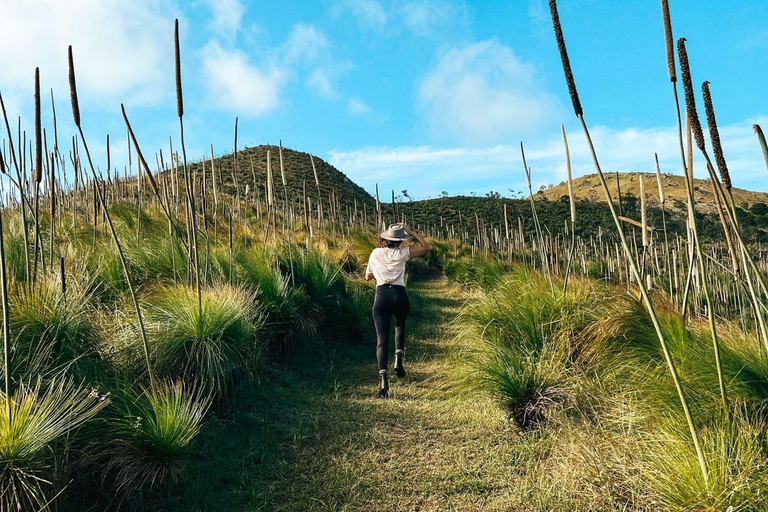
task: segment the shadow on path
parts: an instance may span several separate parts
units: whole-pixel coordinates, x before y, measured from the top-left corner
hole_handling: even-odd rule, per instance
[[[463,292],[442,278],[409,283],[412,312],[407,324],[406,353],[406,378],[392,376],[389,400],[376,400],[378,377],[375,356],[375,336],[371,332],[360,346],[340,340],[321,341],[305,347],[260,385],[241,386],[235,397],[238,409],[232,420],[215,422],[203,433],[204,450],[199,455],[191,478],[195,483],[189,497],[193,509],[211,511],[317,511],[487,510],[494,497],[504,493],[509,481],[501,476],[496,446],[505,434],[499,430],[498,415],[485,400],[456,398],[450,391],[454,342],[446,332],[446,324],[454,319],[463,300]]]

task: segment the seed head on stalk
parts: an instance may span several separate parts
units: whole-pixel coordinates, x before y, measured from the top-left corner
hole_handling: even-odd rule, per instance
[[[550,10],[557,44],[561,59],[567,85],[574,110],[576,116],[581,116],[583,112],[574,79],[562,31],[556,4],[556,0],[549,0]]]
[[[731,190],[732,184],[726,162],[723,155],[722,147],[718,129],[708,81],[702,82],[702,92],[705,110],[713,152],[717,166],[721,176],[722,183],[726,190]]]
[[[279,158],[280,166],[281,178],[283,187],[287,186],[286,178],[284,168],[283,153],[282,142],[280,139],[279,152]]]
[[[71,44],[68,48],[69,83],[71,96],[71,104],[74,123],[79,128],[81,123],[80,112],[77,94],[72,49]]]
[[[661,0],[663,23],[666,47],[666,52],[668,71],[670,82],[675,82],[677,81],[674,57],[674,48],[668,0]]]
[[[41,108],[40,85],[40,77],[39,68],[35,68],[34,87],[34,120],[35,142],[35,160],[34,179],[36,184],[40,184],[42,176],[42,146],[41,123]]]
[[[697,147],[702,151],[705,151],[705,146],[702,128],[697,111],[695,101],[689,63],[685,44],[686,38],[680,38],[677,43],[681,72],[681,79],[683,87],[686,111]]]
[[[766,143],[766,139],[763,132],[761,128],[758,124],[753,124],[753,128],[757,136],[762,149],[766,165],[768,168],[768,146]]]
[[[586,123],[583,117],[568,58],[557,10],[556,0],[549,0],[550,9],[557,43],[563,65],[566,80],[574,107],[575,114],[583,128],[594,164],[608,202],[608,206],[618,232],[621,243],[632,273],[636,278],[642,300],[645,304],[657,335],[667,364],[681,403],[696,451],[699,464],[705,485],[708,485],[708,472],[705,458],[699,442],[697,430],[675,365],[667,341],[647,290],[644,285],[640,272],[628,244],[619,218],[612,203],[610,193],[598,160],[596,152]]]
[[[183,98],[182,93],[181,70],[180,54],[179,31],[179,22],[176,18],[175,23],[174,37],[175,49],[175,78],[177,102],[177,113],[178,117],[183,117]]]
[[[660,167],[657,153],[654,153],[656,168],[656,174],[658,190],[660,204],[664,205],[665,201],[665,197],[662,183]]]

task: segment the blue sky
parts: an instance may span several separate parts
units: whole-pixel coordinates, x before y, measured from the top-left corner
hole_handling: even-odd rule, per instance
[[[125,133],[119,106],[124,103],[146,155],[167,147],[170,136],[179,147],[173,78],[173,19],[180,18],[187,146],[190,158],[199,158],[214,145],[216,154],[232,151],[234,119],[239,115],[239,147],[276,142],[323,157],[371,192],[376,182],[382,190],[408,190],[414,198],[433,197],[445,190],[451,194],[522,191],[525,187],[519,145],[523,140],[535,187],[562,181],[565,175],[559,124],[568,130],[575,175],[594,173],[571,109],[550,24],[547,1],[329,0],[268,2],[237,0],[70,0],[5,0],[0,41],[0,88],[12,120],[20,115],[31,132],[33,68],[40,66],[44,98],[44,120],[50,129],[50,87],[56,96],[60,145],[73,133],[66,80],[66,45],[73,44],[84,128],[97,159],[103,163],[103,142],[108,132],[113,142],[113,164],[122,170],[127,165]],[[664,172],[680,173],[671,89],[667,76],[659,1],[560,0],[560,15],[581,99],[605,171],[653,170],[653,153],[658,151]],[[727,156],[736,186],[768,192],[768,174],[751,124],[758,123],[768,130],[768,102],[764,88],[768,75],[768,11],[763,0],[670,0],[675,38],[686,36],[695,83],[709,79]]]

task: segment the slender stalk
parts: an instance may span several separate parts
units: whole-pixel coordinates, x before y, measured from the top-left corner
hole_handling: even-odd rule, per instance
[[[573,188],[571,162],[568,144],[564,127],[561,123],[561,130],[566,160],[567,181],[568,187],[570,209],[571,227],[571,242],[564,281],[563,294],[565,294],[567,290],[567,286],[573,257],[575,249],[575,225],[576,219],[575,200]],[[506,221],[506,204],[505,206],[505,223]]]
[[[38,254],[42,252],[39,219],[39,189],[42,177],[43,167],[42,153],[43,155],[43,146],[41,128],[41,105],[39,68],[35,68],[34,91],[34,126],[35,148],[35,155],[33,175],[34,183],[34,211],[35,233],[35,251],[34,256],[33,283],[36,282],[38,265]]]
[[[549,281],[551,291],[554,297],[554,285],[552,276],[552,272],[549,265],[548,256],[545,246],[543,234],[538,218],[533,197],[532,186],[530,174],[530,171],[527,166],[524,151],[523,144],[522,141],[520,146],[521,150],[522,161],[529,190],[529,195],[534,223],[539,243],[543,270]]]
[[[187,161],[184,136],[183,115],[183,100],[181,76],[180,48],[179,37],[179,26],[178,19],[176,19],[174,30],[175,60],[176,93],[177,101],[177,114],[179,119],[180,135],[180,141],[182,150],[184,174],[186,186],[186,195],[190,218],[192,243],[193,262],[195,275],[195,282],[198,300],[198,315],[202,316],[202,301],[199,264],[196,219],[196,210],[194,198],[193,183]]]
[[[666,219],[665,196],[662,181],[658,156],[655,152],[654,156],[656,167],[657,186],[658,186],[659,199],[662,209],[662,225],[664,233],[664,249],[666,269],[668,274],[669,288],[669,295],[674,301],[673,281],[670,263],[670,254]]]
[[[762,129],[758,124],[754,124],[753,128],[758,138],[761,147],[765,162],[767,169],[768,167],[768,146],[766,143],[766,139]]]
[[[141,311],[133,283],[128,268],[124,253],[109,213],[106,207],[100,186],[94,187],[96,196],[103,209],[114,242],[116,246],[123,271],[135,309],[141,333],[146,365],[151,388],[154,388],[154,376],[151,365],[149,353],[149,345]],[[73,118],[77,127],[86,155],[94,184],[99,183],[82,128],[80,124],[80,117],[71,45],[68,50],[69,64],[69,78]]]
[[[697,455],[704,482],[708,484],[708,473],[704,456],[699,442],[698,435],[676,367],[669,351],[668,345],[649,295],[641,279],[640,273],[621,227],[621,224],[610,196],[610,192],[606,181],[601,169],[588,128],[583,118],[583,114],[571,69],[557,10],[556,0],[548,0],[556,39],[575,114],[581,124],[586,137],[595,167],[608,202],[610,212],[620,237],[621,243],[632,272],[637,280],[642,299],[645,304],[662,348],[663,353],[679,397],[689,428]]]
[[[0,108],[2,111],[8,137],[9,151],[12,156],[12,161],[16,170],[17,180],[16,185],[19,191],[19,195],[22,218],[22,224],[24,237],[25,269],[25,281],[28,286],[31,280],[31,265],[29,253],[29,245],[28,222],[26,208],[26,196],[24,188],[24,181],[22,174],[13,145],[13,138],[1,93],[0,95]]]
[[[10,393],[10,372],[9,349],[10,337],[8,296],[7,281],[7,274],[4,239],[2,212],[0,207],[0,291],[2,295],[3,335],[4,371],[4,385],[5,399],[9,424],[11,424],[11,417],[12,411]]]
[[[685,44],[685,38],[680,38],[678,42],[678,50],[681,72],[681,78],[683,86],[687,117],[695,141],[700,150],[704,151],[706,156],[703,133],[696,109],[689,64]],[[710,328],[712,333],[714,353],[718,379],[724,411],[728,411],[728,404],[723,375],[718,339],[714,317],[714,313],[702,259],[699,256],[699,268],[702,279],[702,287],[707,303]],[[707,163],[713,185],[719,185],[709,162],[707,156]],[[695,240],[698,254],[702,254],[699,239],[696,235]],[[735,258],[735,251],[728,241],[732,258]],[[729,231],[723,219],[722,223],[727,236]],[[734,265],[734,274],[737,275],[738,267]],[[717,198],[717,189],[714,194]],[[725,238],[730,241],[728,236]]]

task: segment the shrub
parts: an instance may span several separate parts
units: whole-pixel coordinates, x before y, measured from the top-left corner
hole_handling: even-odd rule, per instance
[[[49,510],[57,494],[52,484],[55,478],[55,466],[51,464],[54,451],[52,445],[70,432],[92,419],[109,401],[92,390],[73,384],[71,380],[54,379],[43,389],[40,379],[35,387],[19,386],[8,402],[4,394],[0,392],[0,478],[0,510],[6,511],[27,510]]]
[[[97,453],[103,464],[103,472],[112,475],[117,493],[128,496],[133,496],[168,481],[177,482],[184,473],[185,465],[192,448],[192,444],[200,429],[204,417],[211,404],[210,396],[204,393],[198,388],[186,386],[180,382],[172,383],[164,382],[144,391],[137,397],[130,394],[121,397],[119,416],[111,425],[109,438]]]
[[[217,285],[203,289],[200,307],[196,291],[186,286],[164,286],[154,289],[145,302],[148,334],[150,338],[151,356],[154,370],[157,375],[173,378],[180,378],[189,383],[194,382],[218,396],[224,395],[236,375],[256,369],[263,359],[263,347],[257,333],[263,318],[262,310],[258,307],[252,292],[241,286]]]

